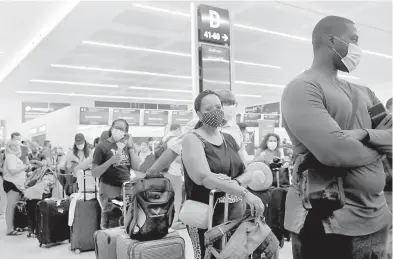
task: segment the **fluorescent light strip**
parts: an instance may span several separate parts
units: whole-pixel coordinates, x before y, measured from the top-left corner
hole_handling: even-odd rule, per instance
[[[230,82],[222,81],[211,80],[203,79],[203,83],[204,82],[215,84],[219,84],[230,85]]]
[[[115,44],[99,42],[91,41],[83,41],[82,43],[84,44],[97,46],[108,47],[124,49],[131,50],[148,52],[155,53],[165,54],[178,56],[191,57],[191,54],[177,52],[158,50],[154,49],[144,48]]]
[[[0,83],[21,63],[39,44],[68,14],[79,4],[79,0],[73,1],[68,1],[66,5],[62,9],[58,10],[56,15],[52,15],[53,19],[47,21],[45,24],[25,46],[20,50],[16,51],[14,56],[0,72]]]
[[[299,40],[309,42],[311,42],[311,40],[312,39],[299,36],[293,35],[288,34],[275,31],[259,28],[252,26],[245,25],[241,24],[233,24],[234,27],[250,30],[256,31],[269,34],[285,37]],[[134,7],[136,7],[154,11],[167,13],[169,14],[186,17],[191,17],[191,15],[186,13],[178,12],[171,11],[167,9],[159,8],[154,7],[142,4],[133,4]],[[390,59],[393,59],[393,57],[390,55],[385,54],[371,51],[367,50],[362,51],[366,54],[373,55]]]
[[[263,96],[257,95],[243,94],[236,94],[234,95],[242,97],[255,98],[260,98]]]
[[[238,84],[250,85],[259,86],[266,86],[270,87],[285,88],[285,85],[268,84],[262,83],[249,82],[243,81],[236,81],[233,83]]]
[[[117,88],[121,86],[109,84],[102,84],[88,83],[82,82],[66,81],[62,81],[48,80],[32,79],[34,80],[30,80],[30,82],[38,83],[57,84],[73,85],[88,86],[98,87]],[[173,89],[153,88],[146,87],[142,87],[130,86],[129,89],[141,90],[152,91],[174,92],[185,93],[192,93],[192,91]]]
[[[81,82],[63,81],[50,80],[32,79],[34,80],[30,80],[30,82],[39,83],[58,84],[72,85],[89,86],[99,87],[112,88],[116,88],[120,87],[118,85],[106,84],[87,83]]]
[[[201,60],[208,62],[216,62],[225,63],[229,63],[229,61],[227,60],[225,60],[217,58],[204,58]]]
[[[168,78],[187,79],[192,79],[192,77],[190,76],[185,76],[171,75],[159,73],[155,73],[142,71],[124,70],[114,69],[109,69],[93,67],[77,66],[70,65],[56,64],[51,64],[52,67],[61,68],[75,69],[84,70],[96,71],[105,72],[121,73],[126,74],[145,75],[150,76],[164,77]]]
[[[66,96],[87,97],[95,98],[116,99],[125,99],[138,100],[157,101],[161,101],[180,102],[191,103],[194,101],[190,100],[180,99],[159,98],[139,97],[123,96],[119,96],[99,95],[79,94],[71,93],[62,93],[50,92],[30,91],[15,91],[16,93],[21,94],[45,95],[53,95]]]
[[[181,12],[173,11],[167,9],[155,7],[150,6],[142,4],[131,4],[135,7],[142,8],[142,9],[146,9],[159,12],[168,13],[174,15],[186,17],[191,17],[191,15],[186,13]]]
[[[143,51],[147,52],[163,54],[179,56],[186,57],[191,57],[191,54],[178,52],[170,51],[166,51],[154,49],[143,48],[131,46],[127,46],[123,45],[109,43],[90,41],[82,41],[82,44],[85,44],[95,46],[107,47],[123,49],[138,51]],[[280,69],[281,67],[273,65],[256,63],[243,61],[234,61],[235,64],[241,64],[246,65],[263,67]]]
[[[128,87],[129,89],[140,90],[154,91],[171,92],[188,93],[192,93],[192,91],[186,90],[169,89],[158,88],[142,87],[137,87],[132,86]]]

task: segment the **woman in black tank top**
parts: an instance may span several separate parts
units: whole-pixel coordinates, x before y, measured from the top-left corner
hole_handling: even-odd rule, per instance
[[[220,100],[217,94],[212,91],[208,90],[200,93],[195,102],[195,110],[198,114],[199,120],[193,132],[184,137],[182,148],[182,158],[184,166],[187,199],[209,204],[209,193],[211,189],[217,189],[225,192],[230,195],[229,203],[229,220],[237,219],[242,217],[245,211],[245,207],[246,203],[250,205],[252,211],[255,211],[257,215],[262,215],[264,208],[263,204],[259,198],[248,192],[246,188],[253,175],[246,172],[245,167],[238,153],[240,149],[233,137],[218,130],[222,123],[224,117]],[[205,254],[204,237],[206,230],[196,228],[191,226],[187,226],[188,231],[191,238],[194,250],[194,259],[203,259]],[[214,213],[213,222],[214,225],[221,223],[223,219],[224,205],[224,200],[222,196],[217,198],[217,205]],[[219,175],[225,175],[231,179],[226,180],[220,179]]]

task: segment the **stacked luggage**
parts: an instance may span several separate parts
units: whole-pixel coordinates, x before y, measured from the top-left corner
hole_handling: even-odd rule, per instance
[[[111,229],[97,231],[94,236],[96,245],[96,258],[101,259],[107,258],[128,259],[153,259],[157,258],[176,259],[180,259],[185,258],[185,244],[184,240],[177,232],[169,233],[169,228],[173,221],[174,207],[173,203],[174,199],[174,193],[171,183],[162,175],[148,175],[143,178],[137,178],[133,181],[123,185],[123,209],[125,226]]]

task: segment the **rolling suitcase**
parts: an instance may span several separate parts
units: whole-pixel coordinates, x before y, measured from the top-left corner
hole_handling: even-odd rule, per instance
[[[91,251],[95,249],[95,245],[93,236],[96,231],[100,229],[101,208],[97,200],[97,190],[96,187],[94,191],[95,199],[90,200],[86,200],[86,195],[87,191],[83,192],[84,200],[77,200],[76,203],[74,218],[73,223],[70,229],[70,250],[78,254],[82,251]],[[86,186],[86,176],[85,171],[83,175],[84,186]]]
[[[124,238],[129,238],[129,237],[126,233],[124,227],[116,227],[118,228],[114,228],[102,230],[95,231],[94,235],[95,251],[96,259],[109,259],[113,258],[114,259],[117,257],[116,252],[116,245],[117,237],[122,235],[126,237]]]
[[[64,241],[69,239],[70,235],[70,229],[68,225],[69,199],[53,200],[55,199],[44,199],[37,204],[37,214],[36,218],[37,238],[39,242],[40,247],[43,245],[48,245]]]
[[[99,230],[94,233],[95,253],[97,259],[108,259],[117,257],[116,252],[116,246],[117,236],[125,235],[125,237],[129,237],[126,232],[124,227],[117,227],[103,230]],[[132,192],[127,187],[131,188],[130,182],[123,183],[123,216],[127,209],[127,205],[129,200],[129,196]]]
[[[173,232],[161,239],[148,241],[139,241],[131,239],[128,235],[118,235],[116,243],[116,251],[117,259],[181,259],[185,259],[185,241],[177,232]]]

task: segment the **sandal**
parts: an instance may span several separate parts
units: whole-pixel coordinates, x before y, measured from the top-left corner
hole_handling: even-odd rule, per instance
[[[13,230],[9,232],[5,235],[10,236],[17,236],[21,235],[21,233],[15,230]]]

